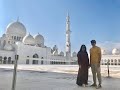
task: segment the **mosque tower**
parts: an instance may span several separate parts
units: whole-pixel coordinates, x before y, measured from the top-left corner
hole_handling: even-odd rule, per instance
[[[70,17],[68,12],[66,19],[66,60],[70,60],[71,56],[71,48],[70,35],[71,34],[70,27]]]

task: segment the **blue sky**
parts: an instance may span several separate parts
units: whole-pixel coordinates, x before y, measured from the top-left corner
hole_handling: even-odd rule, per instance
[[[56,44],[60,50],[64,50],[65,48],[65,27],[67,11],[69,11],[71,24],[71,31],[72,31],[71,35],[72,51],[78,51],[81,44],[84,44],[88,46],[86,47],[90,47],[90,41],[91,39],[95,39],[100,44],[107,42],[111,42],[116,43],[120,42],[120,0],[0,0],[0,37],[5,31],[6,27],[10,22],[15,21],[16,21],[18,16],[19,16],[19,20],[24,24],[27,30],[27,34],[29,32],[33,35],[37,34],[38,32],[44,36],[46,45],[52,47]]]

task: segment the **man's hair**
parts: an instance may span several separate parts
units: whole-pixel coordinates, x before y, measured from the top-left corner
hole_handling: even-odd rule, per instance
[[[95,43],[96,45],[96,40],[91,40],[91,43]]]

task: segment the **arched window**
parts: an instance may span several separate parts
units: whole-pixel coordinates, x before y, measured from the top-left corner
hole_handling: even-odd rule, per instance
[[[16,36],[14,36],[14,40],[16,40]]]
[[[21,40],[21,37],[19,37],[19,40]]]
[[[108,63],[109,66],[110,64],[110,60],[109,58],[107,63]]]
[[[14,39],[14,36],[12,36],[12,39]]]
[[[113,59],[111,59],[111,65],[113,65]]]
[[[12,57],[8,57],[8,64],[11,64],[12,63],[11,58]]]
[[[19,37],[17,35],[17,39],[19,42]]]
[[[117,60],[115,58],[115,63],[113,64],[117,65]]]
[[[117,62],[116,58],[115,61],[116,62]]]
[[[29,64],[29,58],[28,60],[29,56],[27,56],[26,63],[27,64]]]
[[[43,64],[43,60],[42,59],[41,64]]]
[[[10,44],[10,41],[8,41],[8,44]]]
[[[7,62],[7,57],[5,55],[3,62],[3,64],[6,64]]]
[[[38,64],[38,60],[34,60],[33,59],[32,64]],[[38,54],[34,54],[33,57],[34,58],[39,58]]]
[[[34,54],[33,57],[34,58],[39,58],[38,54]]]
[[[113,62],[113,59],[111,59],[111,62]]]
[[[27,59],[26,62],[26,64],[29,64],[29,59]]]
[[[14,64],[14,61],[12,61],[12,64]]]
[[[2,56],[0,56],[0,63],[2,63]]]

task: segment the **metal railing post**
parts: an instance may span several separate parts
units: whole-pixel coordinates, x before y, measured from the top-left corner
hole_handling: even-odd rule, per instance
[[[109,60],[107,63],[108,75],[108,77],[110,77],[109,68]]]
[[[15,55],[15,60],[14,65],[13,76],[12,85],[12,89],[10,90],[15,90],[16,84],[17,71],[17,63],[19,56],[20,55]]]

